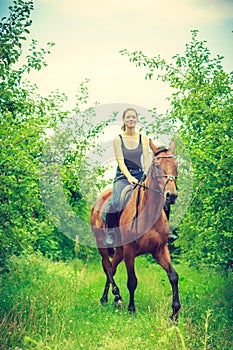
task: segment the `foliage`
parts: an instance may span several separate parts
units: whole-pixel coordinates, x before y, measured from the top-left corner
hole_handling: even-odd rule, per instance
[[[177,125],[177,131],[190,156],[194,177],[194,194],[192,204],[185,218],[180,226],[182,250],[191,263],[197,266],[202,263],[227,269],[232,266],[232,256],[231,251],[232,243],[232,216],[233,211],[231,198],[232,194],[232,158],[231,151],[233,147],[233,104],[232,85],[233,73],[228,74],[224,70],[222,64],[223,57],[218,54],[216,58],[212,58],[205,41],[197,40],[198,31],[194,29],[190,43],[186,44],[184,55],[174,55],[170,64],[159,55],[154,57],[148,57],[140,51],[131,52],[122,49],[121,54],[128,56],[130,61],[139,66],[145,66],[148,70],[146,80],[154,77],[170,84],[174,91],[169,98],[171,108],[166,112],[166,118],[173,126]]]
[[[176,268],[180,276],[180,294],[182,306],[178,325],[171,323],[168,318],[171,311],[172,296],[171,287],[164,271],[157,265],[149,263],[144,257],[136,258],[136,264],[138,283],[136,298],[137,314],[133,318],[126,309],[114,309],[113,298],[110,292],[108,304],[104,307],[100,305],[99,298],[104,289],[105,279],[100,260],[91,259],[84,265],[82,261],[76,259],[71,262],[53,262],[40,256],[33,255],[14,258],[7,264],[9,273],[2,276],[1,293],[1,335],[0,346],[4,349],[83,349],[121,349],[124,343],[124,349],[160,349],[164,350],[197,349],[203,350],[212,349],[227,350],[231,348],[232,341],[231,334],[232,281],[231,277],[225,278],[212,270],[204,269],[200,272],[181,264]],[[128,300],[125,266],[121,264],[118,269],[116,279],[127,306]]]
[[[31,22],[29,18],[33,5],[32,1],[27,2],[19,1],[9,8],[10,12],[9,19],[2,18],[0,29],[1,46],[0,65],[0,95],[1,153],[0,157],[1,161],[1,205],[0,209],[1,229],[1,261],[9,254],[18,253],[25,249],[30,249],[33,245],[40,244],[37,237],[42,233],[47,235],[47,245],[50,241],[53,229],[44,217],[44,210],[40,198],[38,183],[38,170],[43,144],[39,141],[44,133],[44,128],[49,124],[49,118],[46,113],[49,108],[50,101],[44,101],[36,92],[36,87],[22,81],[23,73],[26,69],[26,64],[17,69],[13,66],[22,53],[22,40],[24,40]],[[33,51],[31,56],[27,57],[31,61],[29,69],[33,68]]]
[[[75,242],[70,241],[71,236],[65,237],[61,228],[49,213],[43,198],[42,188],[56,191],[56,184],[63,186],[59,194],[65,196],[67,204],[74,211],[73,215],[77,215],[85,221],[89,220],[89,206],[86,198],[91,196],[89,186],[96,190],[105,184],[101,178],[97,181],[95,176],[102,175],[103,169],[97,164],[89,169],[90,163],[85,155],[94,145],[97,152],[96,138],[103,128],[101,122],[93,127],[94,113],[94,108],[87,111],[81,112],[88,102],[88,94],[87,81],[82,82],[76,98],[76,105],[73,110],[66,110],[64,105],[68,97],[58,91],[50,93],[48,97],[42,97],[38,92],[37,86],[25,81],[25,74],[34,69],[39,70],[46,65],[45,55],[49,53],[53,43],[48,43],[48,49],[37,49],[37,40],[32,40],[28,53],[20,66],[20,60],[24,51],[23,46],[31,24],[30,15],[33,8],[33,1],[26,1],[16,0],[9,8],[9,17],[1,19],[0,28],[0,134],[1,143],[0,158],[0,219],[1,223],[0,236],[1,263],[2,265],[10,254],[19,254],[23,251],[38,251],[55,259],[67,259],[75,256]],[[59,177],[53,172],[51,178],[51,172],[55,167],[59,172]],[[50,186],[44,186],[47,173]],[[62,157],[59,161],[55,158],[59,150]],[[90,254],[94,250],[85,248],[86,255]],[[87,171],[92,175],[87,182]],[[64,221],[68,221],[67,217],[63,216]],[[74,126],[76,131],[71,133]],[[51,137],[51,133],[56,136]]]

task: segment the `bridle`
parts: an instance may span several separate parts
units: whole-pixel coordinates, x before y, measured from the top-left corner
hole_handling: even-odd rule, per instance
[[[160,155],[161,152],[167,152],[168,150],[163,148],[163,149],[158,150],[154,155],[152,166],[152,179],[154,180],[158,178],[167,178],[166,182],[164,186],[163,191],[160,190],[160,187],[159,189],[150,187],[140,182],[136,185],[145,189],[147,189],[151,191],[158,192],[163,196],[165,192],[167,184],[171,181],[175,181],[177,177],[178,176],[176,176],[169,174],[158,175],[156,172],[156,166],[154,160],[158,159],[159,158],[171,158],[175,156],[173,154],[169,155]],[[176,182],[175,185],[176,187]]]

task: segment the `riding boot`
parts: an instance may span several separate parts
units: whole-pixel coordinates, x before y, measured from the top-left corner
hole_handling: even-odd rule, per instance
[[[177,230],[177,229],[172,226],[170,226],[170,230],[168,238],[168,242],[171,243],[172,243],[179,238],[179,236]]]
[[[116,229],[114,230],[115,225],[116,225],[118,214],[118,212],[114,212],[112,207],[111,206],[109,210],[106,214],[106,224],[107,230],[106,235],[103,241],[103,244],[107,247],[114,247],[115,244],[117,239],[117,234]]]

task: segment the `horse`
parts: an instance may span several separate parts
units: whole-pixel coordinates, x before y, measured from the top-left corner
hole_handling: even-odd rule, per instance
[[[103,243],[105,235],[105,223],[103,222],[102,213],[107,202],[110,198],[112,193],[112,189],[107,189],[98,197],[91,210],[91,224],[99,252],[102,257],[102,263],[103,269],[106,275],[106,282],[100,302],[104,304],[108,302],[108,292],[111,284],[115,307],[124,304],[119,288],[115,282],[114,277],[118,264],[124,259],[127,272],[127,285],[129,293],[129,300],[128,309],[131,314],[136,312],[134,297],[135,290],[137,286],[137,278],[135,272],[135,258],[143,254],[151,253],[152,255],[166,272],[172,288],[172,311],[171,320],[177,321],[180,307],[178,284],[178,275],[171,263],[170,253],[168,247],[169,224],[167,216],[164,209],[165,204],[174,204],[178,194],[176,184],[178,166],[174,154],[176,145],[173,139],[168,147],[157,148],[150,139],[150,147],[153,152],[153,158],[149,169],[145,181],[136,185],[126,205],[122,211],[118,223],[119,229],[120,243],[114,248],[106,248]]]

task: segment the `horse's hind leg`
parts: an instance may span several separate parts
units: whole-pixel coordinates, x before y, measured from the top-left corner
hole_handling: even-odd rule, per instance
[[[165,270],[167,272],[168,278],[172,287],[173,298],[172,301],[172,306],[173,312],[171,316],[171,320],[176,321],[177,321],[178,317],[178,313],[180,308],[179,294],[178,285],[178,275],[174,268],[173,267],[171,262],[170,253],[166,244],[165,246],[154,254],[153,255],[155,258],[159,263]]]

